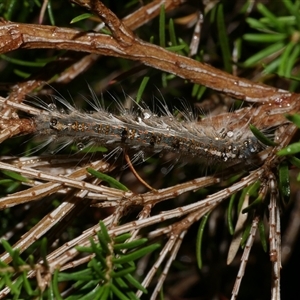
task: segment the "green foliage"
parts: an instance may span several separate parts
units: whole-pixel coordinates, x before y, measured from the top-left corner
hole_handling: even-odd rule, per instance
[[[84,270],[69,273],[64,272],[58,273],[57,282],[71,282],[74,289],[73,295],[65,299],[115,299],[116,296],[119,299],[138,299],[133,290],[138,289],[147,294],[147,290],[134,278],[134,272],[136,269],[135,261],[154,251],[160,246],[156,244],[145,246],[147,239],[144,238],[132,241],[128,241],[130,235],[126,234],[113,238],[108,233],[106,228],[102,222],[100,222],[101,232],[96,233],[98,241],[90,240],[91,245],[88,247],[77,247],[78,251],[83,253],[87,253],[93,256],[87,266]]]
[[[300,17],[299,6],[300,1],[292,1],[289,0],[281,2],[284,12],[289,14],[284,16],[276,15],[267,8],[264,4],[260,3],[257,4],[257,9],[262,16],[261,18],[257,19],[250,17],[246,20],[249,26],[260,33],[247,33],[243,35],[245,41],[258,44],[259,42],[266,47],[251,56],[242,64],[246,67],[257,65],[264,65],[264,73],[266,74],[275,73],[282,77],[291,78],[299,81],[300,78],[297,73],[293,74],[293,66],[297,63],[300,52],[299,37],[299,21]]]
[[[18,250],[14,250],[11,246],[6,240],[2,239],[1,243],[3,247],[9,254],[12,259],[11,266],[3,262],[0,262],[0,289],[6,287],[10,290],[10,294],[14,297],[11,299],[20,299],[24,297],[37,297],[42,295],[41,289],[34,280],[28,278],[28,272],[35,269],[31,256],[28,257],[29,264],[24,260],[21,257]],[[44,265],[39,265],[39,270],[43,270],[46,269]],[[45,251],[45,243],[42,247],[43,247]]]
[[[134,289],[141,290],[146,295],[147,291],[135,278],[134,274],[136,270],[136,266],[135,261],[149,254],[159,248],[159,244],[146,245],[147,241],[145,238],[130,240],[130,234],[124,234],[114,237],[110,236],[103,222],[100,222],[101,231],[97,232],[97,239],[90,239],[90,246],[84,247],[78,245],[77,250],[83,255],[89,255],[93,258],[87,263],[85,267],[78,271],[66,272],[60,272],[56,270],[52,278],[42,279],[46,281],[47,288],[44,292],[41,287],[35,280],[27,278],[30,271],[42,272],[45,276],[49,268],[46,256],[47,252],[47,243],[45,238],[40,245],[43,264],[34,264],[31,254],[27,260],[23,260],[20,255],[18,250],[14,250],[8,242],[3,239],[1,243],[4,248],[12,258],[11,266],[3,262],[0,262],[0,288],[7,286],[10,290],[11,295],[16,299],[39,296],[46,299],[53,299],[53,295],[57,299],[120,299],[125,300],[138,299],[135,295]],[[67,297],[61,295],[58,288],[60,283],[68,284],[72,284],[73,294]],[[18,277],[14,276],[19,273]]]

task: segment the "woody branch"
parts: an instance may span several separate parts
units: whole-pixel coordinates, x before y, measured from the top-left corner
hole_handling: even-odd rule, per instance
[[[206,86],[236,98],[254,102],[270,102],[289,99],[291,93],[261,84],[254,83],[248,80],[239,78],[210,66],[167,50],[160,47],[143,41],[135,37],[133,33],[107,8],[100,2],[73,0],[73,2],[90,9],[101,17],[112,32],[112,36],[98,33],[87,33],[68,28],[31,24],[23,24],[0,21],[0,53],[4,53],[23,48],[30,49],[42,48],[63,49],[97,54],[102,55],[119,57],[139,61],[148,66],[168,72],[189,80],[192,82]]]

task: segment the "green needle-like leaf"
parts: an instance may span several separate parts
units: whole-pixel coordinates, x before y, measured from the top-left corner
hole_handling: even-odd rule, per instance
[[[167,47],[165,48],[168,50],[174,52],[179,52],[187,47],[185,46],[187,45],[182,45],[182,44],[180,45],[173,46]]]
[[[123,269],[117,272],[112,272],[111,276],[112,278],[123,277],[129,273],[131,273],[135,271],[136,267],[128,267],[130,268]]]
[[[269,46],[258,52],[254,55],[247,59],[243,64],[245,67],[249,67],[252,66],[257,63],[261,63],[262,60],[267,57],[285,48],[285,43],[281,42],[277,42]]]
[[[278,75],[281,76],[286,76],[286,77],[290,75],[287,70],[288,62],[290,59],[291,53],[295,45],[293,42],[289,42],[285,48],[281,56],[281,61],[278,70]]]
[[[251,204],[242,210],[243,215],[244,214],[247,213],[256,208],[262,203],[262,201],[261,197],[258,197],[258,198],[254,200]]]
[[[121,264],[135,260],[136,260],[155,250],[161,246],[158,244],[152,244],[152,245],[145,247],[129,254],[123,255],[119,258],[112,259],[115,264]]]
[[[52,26],[55,26],[55,20],[52,8],[52,5],[51,0],[49,0],[47,3],[47,10],[50,22]]]
[[[43,264],[48,268],[47,255],[47,239],[45,238],[43,238],[41,242],[41,256],[43,260]]]
[[[139,290],[140,290],[145,294],[147,294],[147,292],[148,294],[147,289],[146,289],[130,274],[126,274],[126,276],[125,277],[128,282],[133,286]]]
[[[289,169],[288,165],[286,161],[284,161],[280,164],[279,169],[279,191],[283,201],[286,206],[289,203],[291,191],[290,184],[290,180]]]
[[[247,34],[243,35],[244,40],[252,42],[261,43],[272,43],[282,41],[284,41],[288,36],[287,34],[273,33],[266,34],[260,33],[249,33],[251,34]]]
[[[120,243],[124,242],[131,237],[131,234],[127,233],[120,235],[114,238],[114,242],[116,243]]]
[[[229,46],[228,35],[226,31],[226,27],[224,19],[223,6],[222,4],[219,4],[217,12],[217,23],[219,36],[219,40],[222,52],[223,61],[225,70],[229,73],[232,73],[232,63],[231,52]]]
[[[87,168],[87,171],[92,175],[108,183],[111,187],[119,189],[124,191],[128,191],[128,188],[112,177],[97,171],[91,168]]]
[[[58,274],[58,281],[60,282],[72,280],[77,280],[88,281],[92,279],[93,278],[93,274],[91,269],[90,268],[86,268],[85,270],[80,271],[71,273],[67,273],[61,272]]]
[[[111,253],[107,242],[103,235],[100,233],[97,234],[100,244],[100,248],[99,245],[95,243],[91,240],[92,246],[92,248],[96,254],[99,258],[103,256],[110,255]]]
[[[293,48],[288,58],[289,59],[286,59],[285,73],[285,77],[289,78],[291,75],[293,69],[299,57],[300,53],[300,45],[298,44],[294,44],[293,42]]]
[[[196,244],[196,256],[197,260],[198,268],[201,269],[203,264],[202,263],[202,255],[201,257],[202,249],[202,241],[204,229],[208,219],[209,214],[207,214],[202,217],[198,230]]]
[[[99,223],[101,230],[101,234],[99,231],[98,233],[99,235],[102,234],[106,243],[110,243],[111,241],[111,239],[109,235],[106,227],[103,221],[100,221]]]
[[[6,170],[1,170],[2,173],[11,178],[21,182],[30,182],[30,180],[28,178],[24,177],[21,175],[15,172]]]
[[[293,156],[289,156],[291,157],[288,157],[289,162],[293,165],[300,169],[300,159],[297,158]]]
[[[166,43],[165,38],[165,8],[163,3],[160,8],[159,23],[159,34],[160,46],[164,48],[165,48]]]
[[[139,87],[136,97],[136,102],[138,103],[140,102],[144,91],[150,78],[149,76],[145,76],[144,78],[143,76],[143,79]]]
[[[2,239],[1,241],[2,245],[4,248],[9,254],[13,259],[13,264],[14,262],[16,269],[18,265],[23,265],[27,263],[21,258],[19,254],[19,250],[14,250],[12,247],[6,240]]]
[[[267,30],[268,28],[268,26],[259,20],[258,20],[250,17],[246,19],[246,21],[249,25],[251,27],[258,30]]]
[[[1,274],[1,271],[0,273],[1,277],[0,275],[0,289],[4,288],[6,285],[5,279]]]
[[[96,275],[96,276],[105,281],[106,281],[106,278],[101,266],[96,260],[97,259],[93,259],[90,261],[90,265],[93,269]]]
[[[234,229],[233,220],[232,218],[233,214],[232,212],[233,210],[236,197],[236,194],[233,194],[230,198],[229,204],[227,212],[227,219],[229,231],[229,232],[232,236],[234,233]]]
[[[299,129],[300,127],[300,115],[298,114],[294,114],[292,115],[286,115],[286,118],[290,121],[294,123]]]
[[[12,285],[14,286],[15,289],[14,296],[14,298],[12,299],[19,300],[19,296],[21,292],[22,288],[23,279],[22,276],[19,276],[13,283],[12,281]]]
[[[144,238],[142,239],[136,240],[131,242],[119,244],[115,244],[114,247],[115,250],[129,249],[136,248],[140,246],[148,241],[148,239]]]
[[[268,146],[276,146],[276,143],[271,140],[267,137],[253,125],[251,124],[249,125],[250,129],[257,139],[264,144]]]
[[[12,281],[10,279],[9,275],[6,273],[4,273],[3,276],[4,277],[6,286],[11,290],[12,294],[17,294],[18,292],[18,287],[12,283]]]
[[[169,22],[169,32],[171,44],[172,46],[176,46],[178,45],[175,31],[174,23],[173,19],[170,19]]]
[[[53,279],[53,292],[57,300],[62,300],[62,299],[58,286],[59,288],[58,282],[59,272],[57,268],[54,272]],[[60,275],[61,277],[61,274]]]
[[[243,249],[249,236],[250,235],[251,225],[249,222],[248,224],[247,224],[242,236],[241,241],[241,246]]]
[[[93,16],[93,14],[89,13],[85,13],[83,14],[82,14],[74,18],[70,21],[70,24],[74,24],[75,23],[89,18]]]
[[[295,143],[291,144],[285,148],[280,150],[280,151],[277,152],[277,155],[281,156],[288,155],[292,155],[300,152],[300,142]]]
[[[105,284],[102,288],[101,300],[103,299],[104,300],[108,299],[110,294],[110,286],[106,284],[106,286]]]
[[[269,20],[273,27],[277,29],[280,33],[283,29],[283,24],[278,20],[277,16],[276,16],[269,10],[268,10],[266,6],[261,3],[258,3],[257,6],[258,11]]]
[[[1,58],[6,61],[10,62],[10,63],[22,66],[33,67],[42,67],[44,66],[49,62],[55,59],[55,57],[51,58],[53,59],[49,59],[46,61],[30,61],[26,60],[26,61],[11,57],[9,57],[3,54],[1,54],[0,57]]]
[[[111,288],[112,292],[119,298],[117,299],[124,300],[132,300],[130,299],[125,295],[113,284],[112,283]]]
[[[263,219],[260,218],[258,223],[258,227],[260,238],[261,243],[264,251],[267,252],[267,241],[266,237],[264,224]]]
[[[129,286],[128,285],[123,279],[124,278],[119,277],[115,277],[117,278],[114,278],[114,281],[119,288],[124,289],[128,289]]]
[[[283,3],[288,10],[291,15],[294,16],[295,16],[296,20],[295,24],[296,24],[298,30],[300,30],[300,20],[299,5],[300,5],[299,1],[296,0],[296,1],[284,0]]]

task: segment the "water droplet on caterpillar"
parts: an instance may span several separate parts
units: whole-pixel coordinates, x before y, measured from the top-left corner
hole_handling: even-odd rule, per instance
[[[151,118],[152,117],[152,113],[149,112],[145,110],[141,113],[143,114],[143,119],[146,120]]]
[[[53,103],[51,103],[47,105],[48,109],[51,111],[57,111],[57,106]]]
[[[52,117],[50,120],[49,124],[50,128],[53,128],[57,125],[58,121],[57,119]]]
[[[85,147],[85,144],[81,142],[78,142],[76,145],[76,146],[78,150],[78,151],[82,151]]]
[[[232,138],[234,134],[233,131],[228,131],[227,133],[227,137]]]

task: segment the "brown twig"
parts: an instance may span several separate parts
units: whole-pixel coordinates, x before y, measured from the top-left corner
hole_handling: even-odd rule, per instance
[[[125,27],[116,33],[118,40],[111,36],[97,33],[85,33],[73,29],[42,25],[22,24],[0,21],[0,53],[4,53],[19,49],[35,49],[39,48],[64,49],[83,52],[94,53],[109,56],[114,56],[139,61],[146,65],[171,73],[195,83],[201,84],[236,98],[256,102],[263,102],[284,101],[290,97],[291,93],[261,84],[254,83],[246,79],[239,78],[219,70],[213,67],[164,49],[158,46],[133,38],[132,34],[127,32]],[[106,21],[112,24],[116,24],[116,19]]]
[[[123,17],[122,21],[124,25],[132,30],[134,30],[140,27],[150,21],[158,15],[160,11],[160,0],[155,0],[148,4],[143,6],[124,18]],[[86,70],[99,58],[99,55],[94,54],[90,54],[85,56],[79,60],[71,67],[65,70],[55,81],[58,83],[67,83]],[[164,4],[166,12],[172,10],[187,1],[185,0],[178,1],[174,0],[166,0]]]

